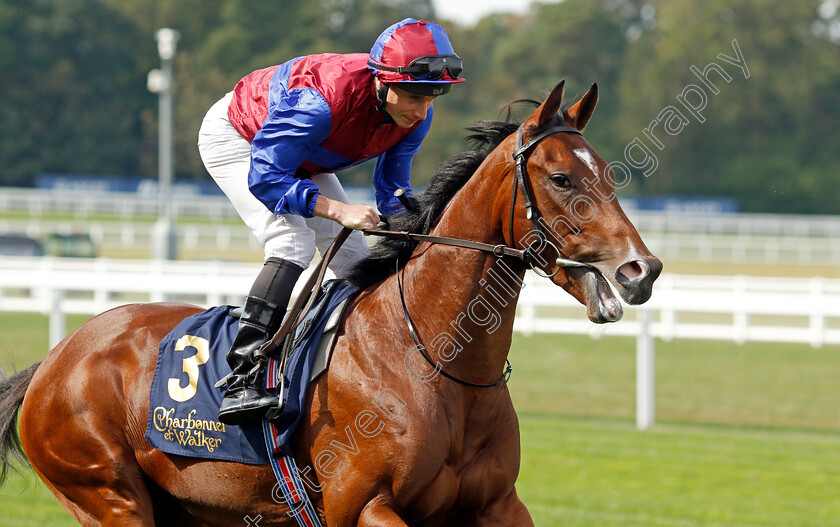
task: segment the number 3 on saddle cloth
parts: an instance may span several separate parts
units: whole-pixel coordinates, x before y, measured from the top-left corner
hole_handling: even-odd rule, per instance
[[[154,448],[170,454],[251,464],[276,464],[278,458],[291,458],[290,440],[303,416],[309,383],[326,369],[343,311],[356,289],[345,281],[333,280],[324,284],[312,309],[304,320],[289,337],[293,339],[292,351],[288,358],[283,381],[283,409],[269,422],[256,422],[238,426],[228,426],[216,420],[225,389],[224,384],[219,382],[231,372],[225,358],[238,329],[238,319],[231,315],[231,306],[214,307],[183,320],[161,341],[158,359],[150,391],[150,409],[145,436]],[[280,383],[279,360],[269,359],[265,375],[267,389],[275,389]]]

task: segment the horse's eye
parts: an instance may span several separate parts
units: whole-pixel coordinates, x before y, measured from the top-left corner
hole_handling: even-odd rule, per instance
[[[555,187],[566,190],[570,189],[572,186],[571,182],[566,175],[557,173],[558,174],[554,174],[549,178],[551,182]]]

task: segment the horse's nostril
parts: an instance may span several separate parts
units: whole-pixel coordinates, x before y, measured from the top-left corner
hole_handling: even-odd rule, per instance
[[[618,271],[627,278],[630,282],[634,282],[643,278],[648,274],[648,266],[644,262],[638,261],[631,261],[621,266]]]

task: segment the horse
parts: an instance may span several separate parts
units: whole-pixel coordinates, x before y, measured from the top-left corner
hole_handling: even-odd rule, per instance
[[[493,249],[479,250],[425,241],[387,240],[378,243],[353,277],[361,288],[343,321],[328,371],[311,385],[305,415],[291,442],[321,522],[330,526],[487,526],[534,525],[516,490],[520,453],[518,422],[505,381],[505,366],[511,342],[516,304],[529,267],[579,300],[594,323],[615,322],[624,312],[608,281],[629,305],[647,302],[663,264],[651,254],[615,199],[612,169],[581,135],[597,104],[597,84],[567,109],[562,106],[564,82],[560,82],[521,125],[481,120],[472,127],[475,148],[457,155],[436,174],[426,191],[416,197],[416,209],[392,219],[392,227],[470,241]],[[178,457],[154,450],[143,436],[149,410],[149,391],[161,339],[181,320],[201,310],[194,306],[166,303],[125,305],[92,318],[58,344],[43,361],[15,374],[0,384],[0,429],[4,469],[15,455],[24,456],[58,500],[81,525],[249,525],[257,517],[261,527],[294,525],[289,506],[273,494],[274,477],[270,467]]]

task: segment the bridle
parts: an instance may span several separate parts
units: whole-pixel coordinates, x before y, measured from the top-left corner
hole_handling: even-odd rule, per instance
[[[526,164],[528,152],[547,136],[557,133],[569,133],[582,134],[575,127],[558,125],[548,128],[522,144],[523,126],[517,128],[515,149],[512,155],[515,162],[515,178],[512,193],[509,217],[509,242],[515,245],[513,232],[517,193],[522,192],[527,218],[531,221],[533,229],[539,236],[553,247],[558,255],[556,262],[558,269],[550,275],[540,273],[536,264],[539,260],[534,256],[533,247],[537,240],[524,249],[517,249],[504,244],[495,245],[464,239],[381,229],[362,229],[363,234],[407,241],[423,242],[471,249],[491,253],[499,258],[507,256],[520,260],[542,276],[547,277],[555,276],[561,267],[592,267],[590,264],[560,257],[562,253],[547,237],[540,221],[542,216],[534,204],[533,194],[527,172]],[[405,194],[399,194],[401,202],[409,210],[416,210],[416,205]]]
[[[293,329],[298,326],[317,298],[329,263],[352,230],[345,227],[324,254],[277,332],[254,353],[262,363],[275,350],[279,348]],[[521,125],[516,132],[516,143],[513,155],[516,165],[510,212],[509,234],[511,244],[514,244],[513,229],[515,206],[518,190],[523,194],[526,216],[541,239],[549,243],[540,223],[541,216],[535,205],[526,167],[526,157],[529,151],[544,138],[555,133],[581,133],[577,128],[566,126],[552,126],[522,144],[523,129]],[[498,258],[511,257],[518,259],[539,273],[533,251],[534,242],[524,249],[518,249],[503,244],[495,245],[464,239],[377,229],[362,230],[365,235],[374,235],[389,238],[466,248],[491,253]],[[506,358],[506,368],[499,379],[491,383],[475,383],[463,380],[448,373],[432,360],[418,336],[406,305],[398,261],[396,262],[396,274],[403,311],[409,330],[418,350],[427,362],[445,377],[461,384],[473,387],[489,387],[507,384],[512,368]],[[590,264],[562,258],[557,247],[551,244],[557,252],[556,264],[558,268],[552,275],[540,274],[549,277],[557,273],[560,267],[592,267]],[[402,194],[396,194],[408,210],[415,208],[411,199]],[[283,365],[291,350],[285,347],[280,354]]]
[[[531,222],[534,231],[538,234],[538,238],[523,250],[503,244],[495,245],[463,239],[405,232],[375,229],[363,230],[364,235],[374,235],[394,239],[431,243],[471,249],[491,253],[498,258],[513,257],[525,263],[541,276],[551,277],[557,274],[562,267],[591,267],[590,264],[560,257],[561,252],[546,236],[540,221],[542,216],[534,204],[533,193],[527,173],[527,153],[547,136],[559,133],[569,133],[582,134],[577,128],[563,125],[553,126],[544,130],[523,144],[523,125],[517,129],[515,148],[512,154],[515,162],[515,174],[509,216],[509,242],[514,245],[514,221],[516,200],[518,192],[522,193],[527,217]],[[489,387],[507,384],[512,369],[510,363],[506,358],[506,368],[499,379],[491,383],[475,383],[458,378],[448,373],[429,356],[416,331],[405,301],[398,260],[396,264],[396,273],[401,302],[406,322],[417,349],[427,362],[445,377],[461,384],[473,387]],[[552,246],[558,256],[556,260],[557,269],[551,274],[537,271],[536,258],[533,251],[534,244],[542,241]],[[412,210],[413,204],[409,199],[400,193],[400,199],[405,207]]]
[[[562,125],[558,125],[546,129],[530,139],[527,143],[523,144],[523,126],[517,128],[515,149],[512,155],[515,161],[515,179],[513,187],[509,216],[509,237],[510,243],[514,244],[514,222],[515,204],[518,190],[522,192],[526,214],[538,236],[524,251],[527,258],[526,262],[537,275],[549,278],[557,274],[561,268],[574,267],[591,267],[590,264],[564,258],[558,247],[552,243],[543,230],[542,215],[535,206],[530,180],[527,173],[527,153],[546,137],[558,133],[571,133],[581,135],[580,131],[574,127]],[[557,267],[552,274],[544,274],[539,271],[532,247],[541,240],[552,247],[557,255],[556,263]]]

